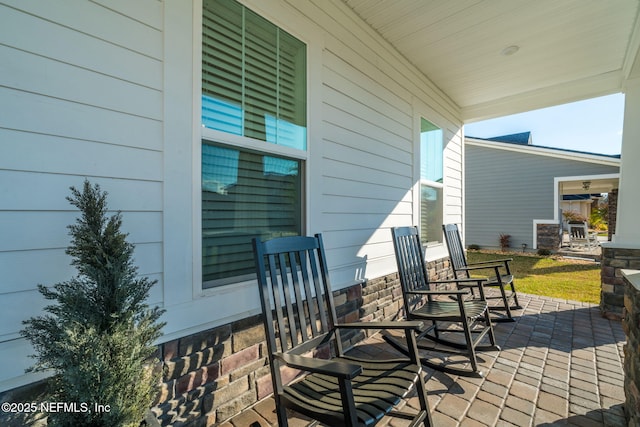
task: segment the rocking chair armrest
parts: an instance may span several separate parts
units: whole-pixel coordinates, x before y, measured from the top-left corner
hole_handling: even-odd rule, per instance
[[[470,277],[472,278],[467,278],[449,279],[434,281],[430,281],[431,284],[438,284],[455,283],[461,286],[478,286],[487,280],[483,278],[476,278]]]
[[[286,353],[275,353],[274,357],[279,359],[284,362],[287,366],[309,372],[317,373],[345,379],[352,379],[362,373],[362,368],[359,364],[334,361],[324,359],[312,358]]]
[[[434,291],[420,290],[415,290],[414,291],[410,291],[406,292],[409,294],[432,295],[462,295],[469,294],[469,290],[438,290]],[[475,279],[476,283],[479,279]],[[433,283],[435,282],[430,282]]]
[[[506,258],[502,259],[492,260],[473,262],[475,263],[471,263],[468,265],[476,265],[487,264],[491,264],[495,263],[496,264],[500,264],[513,261],[513,258]]]
[[[476,264],[470,264],[464,267],[461,267],[457,269],[459,270],[464,270],[468,271],[473,270],[492,269],[505,267],[505,263],[493,262],[489,262],[485,263],[480,264],[482,265]]]
[[[424,326],[423,321],[373,321],[369,322],[354,322],[335,325],[336,328],[357,329],[394,329],[411,330],[420,331]]]

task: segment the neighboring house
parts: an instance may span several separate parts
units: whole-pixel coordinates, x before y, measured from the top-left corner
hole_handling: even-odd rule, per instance
[[[620,165],[620,156],[598,154],[532,145],[531,132],[517,134],[485,139],[465,136],[465,185],[466,245],[475,244],[485,248],[500,248],[500,234],[510,235],[511,248],[520,249],[524,243],[527,249],[538,249],[537,224],[560,224],[562,220],[561,210],[574,210],[588,216],[593,199],[618,188]]]

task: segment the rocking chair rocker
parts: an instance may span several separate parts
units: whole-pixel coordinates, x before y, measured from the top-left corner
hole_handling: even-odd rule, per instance
[[[483,283],[485,287],[491,287],[498,288],[501,293],[497,296],[486,297],[487,300],[500,300],[499,304],[492,304],[488,307],[490,311],[504,311],[504,314],[492,317],[492,322],[514,322],[512,311],[513,310],[522,308],[519,304],[514,282],[514,277],[510,269],[511,258],[473,263],[468,263],[458,228],[456,224],[443,225],[444,232],[453,272],[455,278],[472,278],[471,273],[475,271],[489,271],[488,276]]]
[[[287,408],[330,426],[374,426],[386,415],[394,415],[410,420],[410,426],[432,426],[422,369],[417,355],[415,331],[422,327],[422,322],[360,322],[345,324],[338,323],[321,236],[317,233],[316,237],[281,237],[264,242],[254,239],[253,244],[268,350],[278,423],[282,427],[288,426]],[[344,354],[341,332],[368,329],[386,329],[397,329],[405,332],[408,357],[389,360],[372,360],[350,357]],[[410,414],[393,410],[411,390],[416,390],[420,406],[419,412]],[[300,370],[309,374],[294,378]],[[326,355],[333,355],[332,359],[326,359]]]
[[[425,322],[425,326],[418,335],[418,348],[432,352],[441,352],[466,356],[465,362],[471,364],[470,368],[453,366],[459,362],[446,359],[441,363],[432,362],[428,357],[421,358],[422,364],[438,370],[464,376],[482,377],[483,373],[479,368],[476,358],[476,351],[489,351],[500,350],[496,342],[484,294],[482,279],[459,279],[436,281],[429,281],[417,227],[399,227],[391,229],[407,320],[421,320]],[[469,289],[443,290],[431,290],[430,284],[436,285],[445,284],[453,284],[457,286],[474,287],[482,298],[465,301],[464,296],[469,294]],[[384,338],[398,349],[403,350],[402,344],[389,334],[385,334]],[[449,338],[457,334],[463,334],[464,340]],[[489,339],[489,345],[480,343],[486,335]]]

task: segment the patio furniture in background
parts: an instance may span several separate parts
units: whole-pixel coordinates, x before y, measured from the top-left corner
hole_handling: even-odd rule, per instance
[[[568,230],[568,234],[570,246],[571,249],[582,247],[589,249],[595,249],[599,245],[597,237],[597,233],[589,231],[586,223],[567,223]]]
[[[514,277],[510,269],[510,264],[511,258],[487,261],[469,264],[467,261],[465,252],[457,224],[445,224],[443,227],[451,264],[455,279],[474,277],[470,274],[474,271],[492,270],[485,276],[484,286],[499,288],[500,294],[497,296],[487,298],[501,300],[498,305],[492,305],[488,308],[492,311],[498,310],[506,312],[504,317],[492,317],[492,322],[510,322],[514,321],[511,310],[521,308],[519,304],[514,282]]]
[[[420,320],[431,323],[426,324],[418,336],[418,348],[438,353],[452,353],[466,356],[465,364],[470,363],[471,368],[455,367],[459,360],[445,360],[441,363],[432,362],[428,357],[420,358],[423,364],[432,368],[459,375],[480,377],[484,374],[479,371],[476,356],[476,350],[499,350],[495,338],[484,295],[482,279],[459,279],[439,281],[429,281],[422,247],[417,227],[392,227],[392,234],[407,320]],[[468,287],[475,286],[481,298],[464,301],[464,296],[469,294],[469,289],[443,290],[431,290],[431,285],[450,284]],[[386,333],[384,338],[401,351],[406,351],[398,340]],[[491,345],[480,344],[486,335]],[[451,339],[456,335],[465,339]]]
[[[415,330],[422,328],[422,322],[360,322],[345,324],[338,324],[321,235],[313,237],[282,237],[263,242],[256,238],[253,245],[265,327],[278,424],[282,427],[288,426],[287,407],[329,426],[374,426],[387,413],[411,420],[411,425],[432,425],[426,394],[423,372],[418,359]],[[390,360],[367,360],[345,356],[340,331],[386,328],[403,330],[409,357]],[[417,392],[420,408],[417,413],[403,413],[391,410],[414,388]],[[330,355],[336,355],[329,359],[318,358],[317,354]],[[306,376],[295,378],[299,371],[310,372]]]

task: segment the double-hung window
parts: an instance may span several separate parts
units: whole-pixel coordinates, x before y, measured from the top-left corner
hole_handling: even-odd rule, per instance
[[[202,62],[202,280],[205,288],[241,281],[253,277],[254,266],[251,245],[252,237],[268,238],[302,233],[304,155],[290,156],[286,153],[306,152],[306,45],[302,42],[265,19],[233,0],[203,0]]]
[[[421,117],[420,130],[420,224],[421,240],[429,245],[442,243],[443,201],[443,133],[441,128]]]

